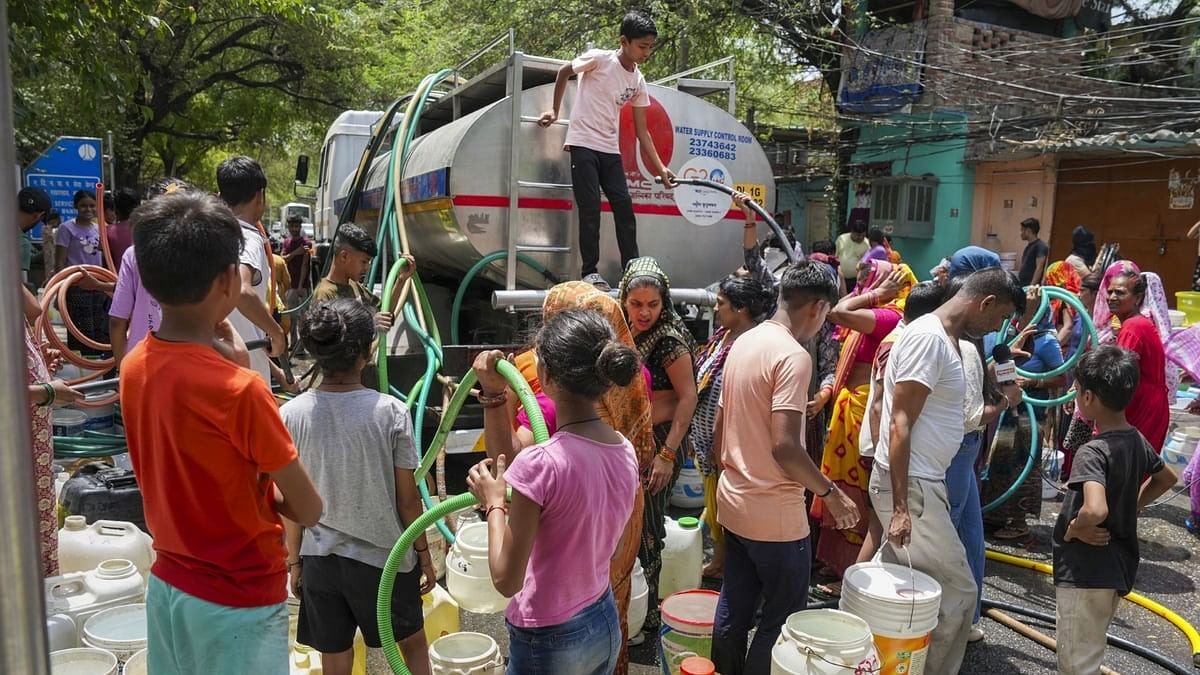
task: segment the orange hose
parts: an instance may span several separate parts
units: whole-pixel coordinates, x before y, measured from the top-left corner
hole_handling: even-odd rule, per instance
[[[100,245],[102,250],[104,263],[109,270],[115,272],[117,268],[113,260],[107,236],[107,225],[103,200],[104,192],[104,183],[98,182],[95,189],[95,196],[98,206],[98,214],[97,221],[99,232]]]
[[[92,360],[73,352],[58,335],[50,321],[51,309],[57,309],[68,332],[90,348],[111,352],[111,345],[97,342],[82,333],[65,310],[67,289],[84,278],[86,273],[102,282],[115,283],[117,275],[111,270],[92,265],[77,265],[62,269],[47,282],[40,304],[42,311],[36,322],[35,332],[42,335],[51,346],[61,352],[64,359],[85,370],[94,372],[67,381],[71,385],[79,384],[97,379],[113,368],[116,359]],[[115,403],[119,395],[115,393],[98,399],[77,401],[75,405],[87,408],[101,407]]]

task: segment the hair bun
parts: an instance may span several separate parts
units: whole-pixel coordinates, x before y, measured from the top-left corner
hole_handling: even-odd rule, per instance
[[[345,331],[345,324],[339,313],[329,305],[322,305],[313,309],[308,318],[308,335],[311,341],[320,345],[336,345],[342,341]]]
[[[602,349],[597,359],[596,366],[596,373],[604,380],[620,386],[625,386],[629,384],[640,369],[640,360],[638,354],[630,348],[617,340],[609,340]]]

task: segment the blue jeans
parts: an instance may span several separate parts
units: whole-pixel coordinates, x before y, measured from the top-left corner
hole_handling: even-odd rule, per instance
[[[945,478],[952,520],[967,555],[967,561],[976,582],[978,593],[973,623],[979,623],[981,616],[981,604],[985,557],[985,546],[981,504],[975,465],[982,446],[983,432],[977,431],[965,435],[959,449],[948,470]]]
[[[565,622],[556,625],[537,628],[521,628],[508,623],[510,646],[509,662],[507,668],[507,675],[609,675],[616,666],[622,640],[622,633],[611,588],[597,601],[581,610]]]
[[[769,672],[771,664],[771,651],[788,616],[806,608],[811,566],[808,538],[786,542],[763,542],[748,539],[726,529],[726,551],[722,586],[715,619],[712,656],[717,671],[723,675],[756,675]],[[748,633],[753,623],[761,599],[762,612],[753,641],[747,651]]]

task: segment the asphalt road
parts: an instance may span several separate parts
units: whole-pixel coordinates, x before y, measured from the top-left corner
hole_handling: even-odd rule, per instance
[[[1187,495],[1181,495],[1166,505],[1150,508],[1140,521],[1142,559],[1136,591],[1174,610],[1195,626],[1200,626],[1200,538],[1188,533],[1182,524],[1187,514]],[[982,621],[986,640],[969,646],[961,673],[997,675],[1036,673],[1052,673],[1056,670],[1053,652],[986,618]],[[1122,606],[1109,632],[1159,652],[1187,668],[1192,662],[1191,650],[1184,635],[1165,620],[1127,601]],[[984,596],[1054,615],[1054,590],[1050,576],[988,560]],[[1045,501],[1040,521],[1033,525],[1031,538],[1015,545],[989,539],[989,545],[1000,551],[1049,563],[1051,530],[1059,509],[1059,502]],[[1154,675],[1170,672],[1128,653],[1109,647],[1104,664],[1122,674]],[[481,616],[463,612],[463,629],[491,634],[506,651],[507,637],[502,615]],[[656,642],[648,639],[644,645],[631,649],[631,674],[648,675],[659,673]],[[1054,637],[1053,626],[1026,620],[1032,627]]]

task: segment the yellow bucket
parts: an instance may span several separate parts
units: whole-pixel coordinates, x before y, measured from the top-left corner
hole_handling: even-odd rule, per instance
[[[1200,292],[1192,291],[1180,291],[1175,293],[1177,302],[1177,310],[1183,312],[1185,316],[1185,325],[1189,325],[1200,322]]]

